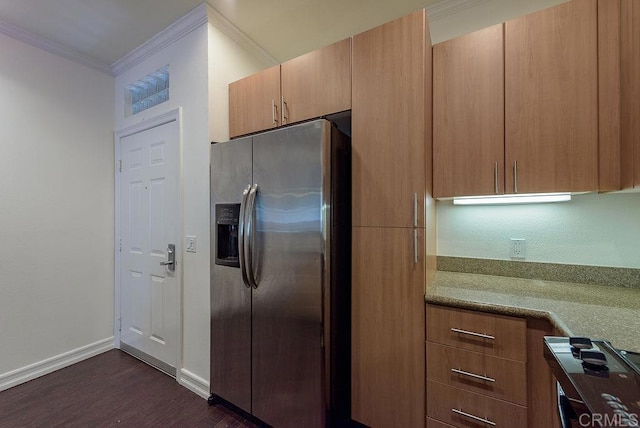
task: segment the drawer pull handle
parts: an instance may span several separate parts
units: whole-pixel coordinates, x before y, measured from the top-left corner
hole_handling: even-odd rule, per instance
[[[475,379],[477,379],[490,382],[495,382],[495,379],[489,377],[476,374],[458,369],[451,369],[451,372],[461,375],[471,377]]]
[[[490,335],[468,331],[456,328],[451,328],[451,331],[457,333],[483,338],[491,340],[495,340],[495,337]]]
[[[465,412],[457,409],[452,409],[452,412],[458,415],[460,415],[479,422],[492,426],[496,426],[496,423],[488,419],[479,417]]]

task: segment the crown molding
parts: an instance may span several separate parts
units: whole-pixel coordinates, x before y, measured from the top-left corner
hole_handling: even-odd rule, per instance
[[[255,56],[267,65],[274,65],[279,63],[262,48],[206,2],[203,2],[162,31],[111,65],[111,73],[116,76],[132,68],[206,23],[213,25],[226,35]]]
[[[187,35],[207,22],[207,13],[205,3],[201,3],[185,15],[177,20],[162,31],[151,38],[111,65],[111,72],[116,76],[134,67],[153,55]]]
[[[488,2],[490,0],[443,0],[426,7],[427,15],[430,22],[433,22],[446,17],[463,12],[465,10],[470,9],[481,4]]]
[[[208,22],[218,29],[235,42],[257,58],[263,63],[269,67],[281,63],[272,56],[219,12],[214,8],[205,2],[207,9]]]
[[[83,65],[112,76],[111,66],[108,65],[90,56],[64,46],[51,40],[42,37],[0,19],[0,33],[19,41]]]

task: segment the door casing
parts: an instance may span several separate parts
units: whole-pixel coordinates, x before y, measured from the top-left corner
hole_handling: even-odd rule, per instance
[[[176,380],[180,383],[180,367],[182,367],[182,330],[183,308],[182,301],[183,279],[183,247],[181,238],[184,234],[183,225],[183,212],[182,208],[183,192],[182,157],[183,149],[182,110],[180,107],[165,113],[145,120],[114,132],[115,166],[115,189],[114,193],[115,201],[115,209],[114,213],[115,223],[114,249],[115,273],[114,318],[114,348],[121,349],[120,321],[121,317],[121,283],[120,279],[121,257],[120,195],[120,180],[121,140],[130,135],[141,132],[172,122],[177,122],[179,137],[177,154],[178,170],[177,179],[178,195],[176,203],[180,207],[177,211],[177,227],[178,235],[176,239],[176,278],[178,290],[176,304],[177,302],[176,363]]]

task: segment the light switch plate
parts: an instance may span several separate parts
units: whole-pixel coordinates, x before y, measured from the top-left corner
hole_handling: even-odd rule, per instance
[[[191,252],[195,253],[196,251],[196,237],[187,235],[186,238],[185,244],[186,252]]]

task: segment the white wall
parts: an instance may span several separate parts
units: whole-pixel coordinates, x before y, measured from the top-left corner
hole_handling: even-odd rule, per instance
[[[206,30],[208,46],[204,53],[208,55],[207,67],[208,72],[207,89],[203,91],[203,96],[208,94],[207,125],[203,128],[204,138],[190,144],[185,143],[183,150],[184,168],[184,234],[197,236],[198,252],[185,254],[184,279],[183,370],[208,382],[210,369],[210,214],[209,156],[211,141],[224,141],[229,139],[228,128],[228,84],[240,78],[265,68],[265,64],[252,57],[237,44],[212,25],[208,23]]]
[[[196,254],[190,253],[185,257],[184,290],[184,326],[183,369],[209,382],[210,346],[210,214],[209,156],[211,141],[225,141],[229,139],[228,124],[228,84],[243,77],[265,68],[264,64],[249,54],[214,26],[209,24],[208,29],[208,137],[199,144],[184,147],[185,183],[184,211],[185,215],[184,226],[185,234],[198,236],[198,250]]]
[[[0,386],[7,373],[23,369],[29,365],[112,337],[114,300],[113,185],[114,164],[113,151],[113,98],[114,79],[107,75],[7,37],[0,35],[0,178]]]
[[[509,260],[510,238],[526,238],[526,257],[527,261],[636,268],[640,268],[640,193],[618,193],[614,194],[593,194],[575,195],[571,202],[509,206],[454,206],[451,201],[439,201],[437,205],[438,225],[438,255]]]
[[[206,246],[201,225],[208,220],[208,215],[203,218],[199,210],[194,212],[194,205],[204,204],[208,207],[208,193],[201,190],[204,186],[208,186],[208,155],[203,155],[203,150],[208,154],[208,96],[207,27],[205,23],[155,54],[148,57],[144,61],[116,77],[115,99],[116,129],[120,129],[180,107],[182,108],[182,142],[181,151],[182,201],[177,201],[181,206],[182,226],[185,234],[196,236],[198,253],[184,253],[183,236],[175,243],[178,253],[177,262],[181,264],[183,279],[182,297],[183,325],[183,359],[191,355],[191,349],[200,347],[199,341],[208,341],[208,326],[195,326],[193,320],[194,316],[199,319],[200,305],[194,306],[194,294],[200,292],[199,299],[204,302],[208,300],[208,272],[205,278],[206,284],[201,284],[204,270],[201,259]],[[125,117],[125,86],[129,84],[168,64],[170,79],[169,101],[129,117]],[[179,376],[181,367],[191,367],[193,357],[176,368]],[[208,361],[208,354],[200,358]],[[190,369],[200,375],[196,369]]]
[[[180,107],[182,108],[182,193],[183,236],[178,244],[183,271],[183,292],[182,364],[178,371],[196,382],[198,387],[209,380],[210,329],[209,194],[209,153],[211,140],[228,140],[228,106],[227,83],[266,67],[210,24],[205,22],[195,30],[149,57],[139,64],[116,77],[116,129],[124,128],[140,121]],[[125,86],[167,64],[170,69],[170,100],[133,116],[125,118],[124,99]],[[197,237],[197,253],[185,253],[183,243],[184,235],[192,235]]]

